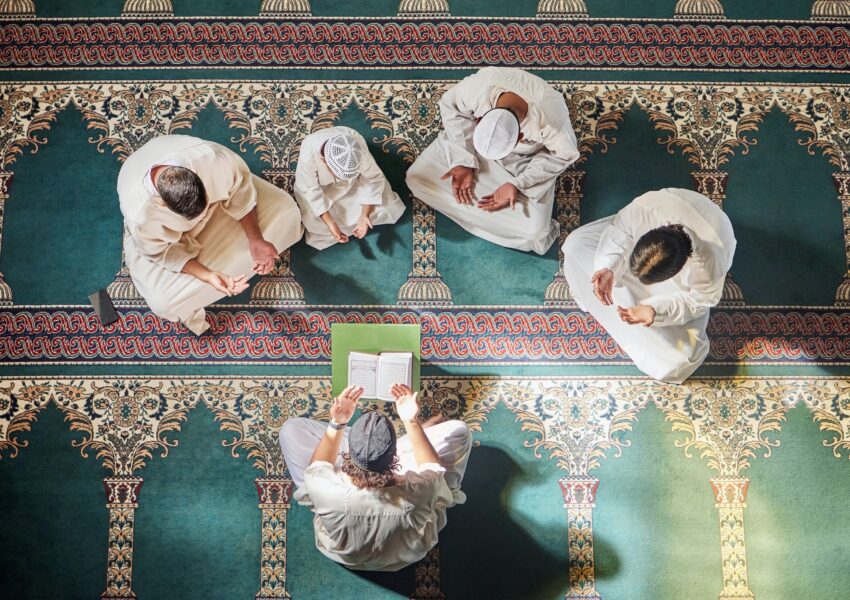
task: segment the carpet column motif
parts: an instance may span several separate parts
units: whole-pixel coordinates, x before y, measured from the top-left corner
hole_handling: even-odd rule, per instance
[[[748,380],[739,382],[693,381],[683,393],[655,397],[652,402],[663,411],[672,429],[680,437],[673,442],[689,457],[698,454],[716,474],[710,481],[719,518],[720,538],[720,553],[723,581],[719,600],[739,600],[752,599],[753,595],[748,586],[748,567],[746,557],[744,515],[749,479],[742,475],[758,455],[766,459],[779,444],[777,436],[790,406],[800,398],[799,391],[794,383],[780,381]]]
[[[647,112],[652,123],[662,136],[656,141],[667,146],[669,152],[679,149],[697,169],[692,172],[692,178],[699,192],[710,198],[722,209],[729,173],[721,169],[737,151],[745,155],[757,141],[754,137],[766,114],[773,106],[772,94],[753,89],[739,90],[729,86],[713,86],[700,84],[691,86],[672,87],[659,94],[652,90],[637,90],[636,99],[641,108]],[[721,301],[743,305],[743,293],[727,274]]]
[[[23,16],[28,15],[35,16],[36,10],[35,5],[33,0],[0,0],[0,15],[8,15]]]
[[[5,207],[5,203],[9,197],[9,190],[13,177],[13,173],[0,170],[0,249],[2,246],[2,236]],[[2,273],[0,273],[0,306],[11,306],[13,302],[12,290],[4,278]]]
[[[286,545],[287,539],[286,526],[293,486],[293,482],[288,477],[256,477],[255,482],[259,498],[259,507],[262,513],[260,579],[260,591],[255,595],[256,600],[271,600],[290,597],[286,589]]]
[[[264,16],[277,16],[298,17],[309,16],[312,14],[310,0],[262,0],[260,10],[260,14]]]
[[[675,18],[689,18],[698,17],[708,19],[725,19],[723,6],[720,0],[678,0],[674,9],[674,14]]]
[[[726,194],[728,179],[728,172],[718,170],[714,171],[698,171],[690,173],[698,192],[711,199],[716,205],[722,209]],[[744,305],[743,293],[740,287],[732,278],[731,273],[727,273],[724,285],[721,302],[725,305]]]
[[[141,296],[131,278],[128,267],[126,263],[126,255],[122,246],[121,263],[121,267],[114,277],[113,281],[109,283],[106,289],[110,297],[115,304],[121,306],[134,306],[145,305],[145,301]]]
[[[296,280],[291,270],[291,256],[290,249],[286,248],[279,256],[272,271],[268,274],[260,277],[258,281],[252,288],[250,304],[262,306],[282,306],[303,305],[305,301],[303,288]],[[262,171],[263,177],[278,187],[292,194],[294,182],[294,172],[272,169],[266,169]]]
[[[464,418],[473,431],[482,431],[489,415],[499,404],[512,412],[526,437],[524,445],[537,459],[556,460],[568,520],[569,586],[568,600],[596,599],[592,526],[599,480],[587,473],[599,468],[599,461],[618,457],[634,441],[624,436],[650,402],[663,412],[675,435],[674,444],[688,457],[700,457],[715,472],[710,481],[718,515],[722,585],[719,600],[754,600],[748,584],[744,520],[749,480],[742,474],[756,457],[768,458],[780,442],[781,427],[789,408],[803,404],[825,434],[818,441],[843,460],[850,449],[850,380],[843,378],[699,378],[678,387],[641,378],[599,377],[508,379],[489,377],[470,379],[456,377],[423,378],[429,415],[438,410],[449,418]],[[49,403],[62,411],[73,437],[71,444],[86,459],[101,460],[112,474],[103,480],[109,517],[107,584],[102,599],[132,599],[134,519],[143,480],[134,474],[155,456],[165,458],[178,443],[176,437],[195,406],[203,402],[227,434],[222,442],[233,458],[246,457],[263,473],[255,480],[261,513],[261,586],[257,599],[286,598],[286,523],[293,487],[282,460],[277,434],[285,420],[298,416],[326,420],[333,397],[329,380],[317,377],[286,377],[201,379],[180,376],[147,379],[85,377],[73,380],[52,378],[24,381],[10,377],[0,378],[0,459],[12,458],[29,445],[29,435],[40,411]],[[440,598],[439,551],[435,548],[416,568],[414,598]]]
[[[842,208],[842,217],[845,245],[845,252],[848,268],[841,283],[838,288],[836,294],[835,303],[840,306],[845,306],[850,305],[850,172],[844,172],[833,173],[833,179]]]
[[[833,173],[833,181],[842,205],[842,220],[844,233],[845,253],[848,265],[848,270],[836,292],[836,305],[846,305],[850,296],[850,208],[847,203],[850,198],[850,136],[850,121],[847,117],[850,112],[850,92],[843,87],[833,86],[811,86],[800,90],[783,89],[776,93],[776,102],[780,109],[787,114],[794,128],[802,136],[797,142],[807,147],[809,154],[813,155],[819,151],[826,157],[830,165],[837,168],[837,172]]]
[[[639,412],[649,400],[648,386],[612,380],[604,381],[559,382],[555,385],[545,382],[528,385],[505,384],[498,395],[516,416],[524,431],[534,435],[524,445],[533,450],[535,457],[541,458],[544,450],[567,475],[559,479],[568,521],[569,589],[565,600],[599,600],[600,596],[595,588],[595,563],[593,545],[593,517],[599,480],[589,473],[598,468],[601,459],[621,456],[623,448],[630,444],[622,438],[623,432],[629,431]]]
[[[588,12],[585,0],[540,0],[537,7],[537,17],[564,17],[587,16]]]
[[[447,305],[452,304],[452,298],[451,291],[443,281],[440,274],[437,270],[437,251],[436,214],[431,208],[418,199],[414,197],[412,205],[413,216],[412,269],[399,291],[397,304],[402,305]]]
[[[812,7],[811,18],[814,20],[850,20],[850,0],[815,0]]]
[[[595,588],[595,572],[593,542],[593,512],[599,481],[597,477],[566,477],[559,480],[564,498],[564,506],[567,510],[568,518],[569,590],[564,599],[568,600],[597,600],[601,598]]]
[[[123,7],[122,16],[172,16],[174,11],[172,0],[126,0]]]
[[[420,562],[416,564],[415,571],[414,592],[410,600],[444,600],[445,596],[440,589],[440,554],[439,547],[435,545]]]
[[[131,588],[132,576],[134,528],[134,514],[138,504],[143,478],[134,476],[105,477],[103,482],[107,500],[106,506],[109,511],[109,541],[106,580],[106,589],[101,596],[101,600],[119,600],[137,597]]]
[[[749,482],[749,478],[711,478],[710,481],[719,515],[721,543],[721,561],[723,577],[723,589],[719,596],[719,600],[738,600],[753,599],[754,597],[748,586],[748,575],[744,529],[744,510]]]
[[[450,9],[448,0],[400,0],[398,11],[398,16],[427,16],[431,17],[436,16],[450,16]]]
[[[564,172],[558,180],[556,191],[556,209],[560,230],[558,241],[558,268],[553,280],[547,288],[544,294],[544,304],[548,306],[561,306],[573,302],[563,271],[563,264],[564,256],[561,249],[568,234],[580,226],[580,205],[583,194],[583,187],[586,175],[585,171],[571,169]]]

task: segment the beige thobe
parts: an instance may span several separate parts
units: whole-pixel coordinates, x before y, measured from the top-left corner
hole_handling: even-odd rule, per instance
[[[265,238],[281,252],[299,240],[303,232],[297,205],[286,192],[251,174],[245,162],[235,153],[219,144],[184,135],[170,135],[154,138],[127,158],[118,176],[118,191],[125,227],[124,246],[126,262],[134,284],[153,312],[164,319],[181,322],[198,335],[207,329],[204,307],[224,296],[215,288],[191,276],[180,272],[186,263],[194,258],[209,269],[232,275],[250,275],[253,263],[244,231],[238,221],[256,207],[259,224]],[[168,209],[149,180],[151,168],[161,164],[181,165],[196,173],[204,185],[208,203],[202,215],[190,220]]]
[[[398,221],[405,209],[404,204],[393,190],[369,151],[365,139],[356,131],[347,127],[338,126],[320,130],[306,137],[301,144],[298,162],[295,175],[294,194],[300,208],[306,232],[305,240],[307,244],[321,250],[338,242],[320,216],[329,211],[342,233],[350,236],[355,228],[363,205],[375,205],[369,217],[373,225],[393,224]],[[355,139],[361,151],[362,158],[359,177],[351,180],[342,180],[335,177],[321,158],[321,148],[330,137],[346,134]]]
[[[297,488],[293,499],[314,511],[315,545],[325,556],[352,569],[383,571],[395,571],[420,560],[437,544],[439,533],[447,523],[446,509],[465,502],[466,496],[461,487],[472,445],[472,437],[467,424],[458,420],[451,420],[426,428],[424,432],[439,458],[439,463],[417,464],[409,436],[400,436],[397,445],[399,484],[376,490],[358,489],[341,470],[344,452],[348,451],[349,426],[345,428],[335,464],[322,461],[311,462],[313,453],[325,433],[327,423],[301,418],[291,418],[284,423],[279,433],[279,441],[286,466]]]
[[[450,218],[471,233],[502,246],[544,254],[558,237],[559,225],[552,217],[556,178],[580,156],[564,98],[541,78],[516,68],[487,67],[459,82],[441,97],[440,107],[444,130],[407,171],[407,184],[414,195],[426,204]],[[528,103],[528,114],[519,125],[523,138],[506,158],[495,161],[476,155],[472,139],[477,120],[494,107],[503,92],[514,92]],[[477,199],[489,194],[504,183],[511,183],[519,189],[518,203],[514,210],[507,208],[488,213],[474,205],[458,204],[452,194],[451,179],[440,179],[449,169],[460,165],[477,169],[474,194]]]
[[[655,379],[680,384],[705,360],[710,346],[706,331],[710,308],[720,301],[726,274],[731,266],[737,242],[731,224],[726,214],[708,198],[691,190],[668,188],[641,195],[616,215],[580,227],[569,235],[564,245],[564,273],[573,296],[579,306],[593,315],[641,370]],[[644,285],[628,270],[629,257],[638,239],[648,231],[668,223],[683,225],[693,244],[693,253],[677,276],[658,284]],[[621,320],[616,310],[618,304],[625,307],[641,304],[652,306],[656,312],[654,326],[630,325]],[[593,273],[604,268],[611,269],[614,274],[613,306],[605,306],[594,296],[591,280]]]

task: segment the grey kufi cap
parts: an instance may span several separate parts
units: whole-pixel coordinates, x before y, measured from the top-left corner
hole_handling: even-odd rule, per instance
[[[374,472],[383,472],[390,466],[396,455],[396,434],[392,425],[387,417],[375,411],[369,411],[360,416],[351,427],[348,440],[350,457],[353,463],[359,467]]]

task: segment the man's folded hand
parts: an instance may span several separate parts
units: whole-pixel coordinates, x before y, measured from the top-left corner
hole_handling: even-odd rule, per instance
[[[250,241],[249,246],[253,261],[253,271],[258,274],[263,275],[269,273],[274,267],[278,254],[273,244],[261,238]]]

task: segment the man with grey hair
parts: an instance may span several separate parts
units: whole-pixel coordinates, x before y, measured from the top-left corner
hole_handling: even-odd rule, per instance
[[[444,130],[418,158],[407,173],[407,184],[415,197],[446,216],[474,235],[506,247],[544,254],[559,236],[559,224],[552,217],[556,178],[580,157],[564,97],[541,78],[516,68],[487,67],[459,82],[441,97],[440,107]]]
[[[307,244],[321,250],[337,243],[347,243],[351,235],[361,240],[374,225],[393,224],[402,216],[405,207],[370,154],[365,139],[356,131],[347,127],[337,126],[319,130],[309,135],[302,142],[295,176],[294,195],[300,207],[306,232],[305,240]]]
[[[266,274],[271,271],[279,254],[299,240],[303,232],[297,207],[289,194],[251,173],[242,157],[222,145],[186,135],[166,135],[153,138],[128,157],[119,173],[117,189],[124,221],[124,245],[125,259],[133,282],[153,313],[164,319],[180,322],[198,336],[207,329],[205,307],[225,296],[234,296],[248,288],[248,279],[257,274]]]

